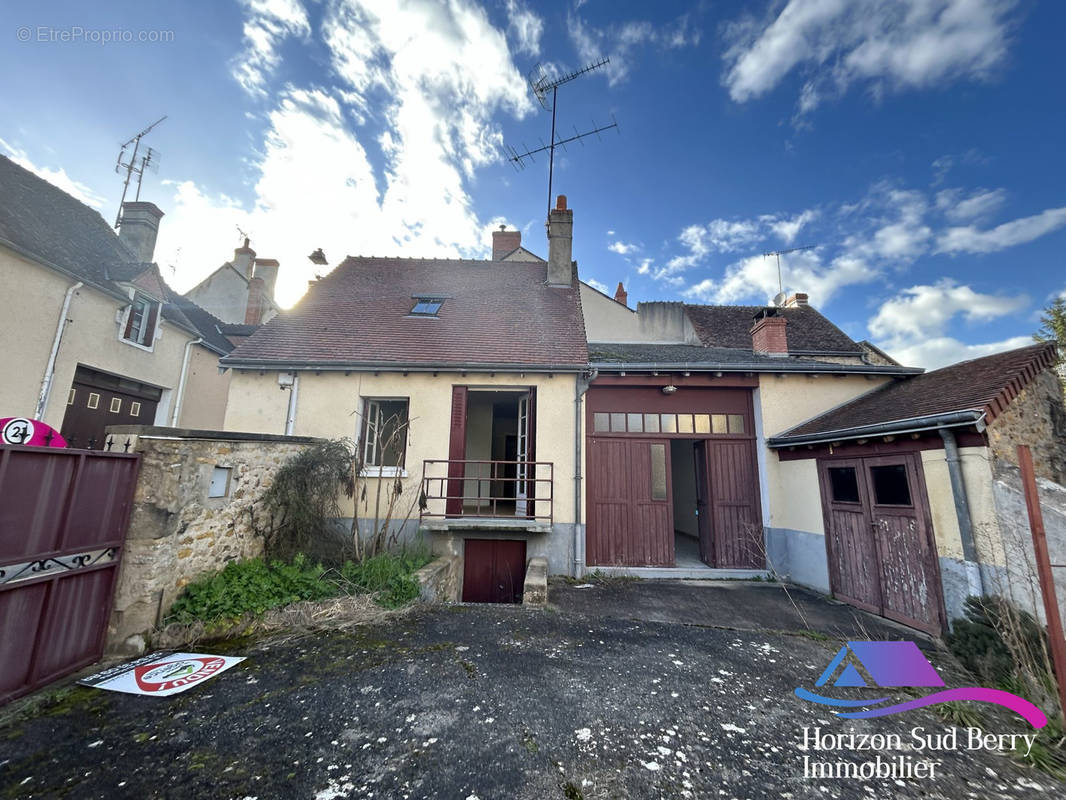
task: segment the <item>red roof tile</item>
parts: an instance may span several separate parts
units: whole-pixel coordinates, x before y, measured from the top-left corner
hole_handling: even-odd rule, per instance
[[[351,365],[507,365],[531,367],[581,368],[588,359],[578,288],[546,287],[544,262],[502,262],[470,260],[349,257],[330,274],[310,287],[307,295],[293,308],[269,321],[222,362],[226,365],[292,364]],[[417,295],[447,297],[436,317],[413,317],[409,315]]]
[[[788,444],[790,440],[801,440],[874,425],[899,422],[902,429],[911,419],[973,410],[985,413],[985,423],[993,421],[1025,387],[1041,372],[1052,367],[1056,361],[1056,349],[1054,343],[1041,343],[1018,349],[955,364],[882,387],[800,425],[773,439],[770,444]]]

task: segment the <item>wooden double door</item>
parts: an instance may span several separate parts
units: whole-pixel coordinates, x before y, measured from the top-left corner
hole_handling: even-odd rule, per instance
[[[650,566],[671,567],[675,566],[675,537],[670,438],[595,436],[589,438],[587,501],[586,562],[590,566]],[[705,439],[695,440],[693,448],[700,549],[701,559],[709,566],[721,568],[764,569],[765,559],[754,442],[749,439]]]
[[[830,581],[834,596],[860,608],[928,632],[941,633],[945,623],[938,558],[929,514],[920,457],[915,453],[859,458],[818,460]]]

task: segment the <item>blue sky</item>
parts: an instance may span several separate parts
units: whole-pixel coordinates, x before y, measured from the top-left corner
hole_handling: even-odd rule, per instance
[[[1066,4],[1025,0],[874,0],[862,5],[844,0],[672,3],[504,0],[264,0],[170,4],[140,1],[87,6],[75,1],[8,7],[0,65],[8,78],[0,111],[0,149],[113,217],[122,185],[113,170],[118,144],[164,113],[169,118],[145,140],[163,154],[158,173],[147,174],[142,195],[166,211],[156,255],[174,286],[187,289],[229,257],[243,229],[260,255],[281,259],[280,300],[293,303],[315,270],[305,255],[322,246],[333,265],[347,254],[486,257],[491,230],[502,221],[520,228],[529,249],[545,255],[546,160],[517,172],[503,157],[503,146],[536,147],[548,138],[550,115],[532,100],[525,77],[537,66],[553,75],[607,55],[611,65],[559,89],[559,136],[616,119],[621,127],[558,154],[554,185],[575,211],[574,251],[583,278],[610,290],[624,280],[631,303],[657,299],[756,304],[777,293],[777,272],[768,250],[815,245],[783,258],[785,289],[799,291],[855,338],[868,338],[908,363],[930,367],[1027,343],[1048,300],[1066,290],[1066,156],[1063,152]]]

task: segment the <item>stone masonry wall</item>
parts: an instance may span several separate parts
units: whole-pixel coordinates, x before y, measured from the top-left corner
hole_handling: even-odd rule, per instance
[[[262,555],[263,539],[253,531],[249,510],[261,499],[282,464],[316,440],[305,437],[268,436],[123,425],[108,431],[133,438],[132,452],[140,452],[142,460],[108,634],[108,649],[114,652],[135,652],[144,648],[144,637],[165,615],[184,587],[198,577],[221,569],[229,561]],[[223,497],[208,497],[215,466],[231,468],[228,492]]]
[[[1066,411],[1063,406],[1062,386],[1055,372],[1049,369],[1043,372],[1012,401],[1004,413],[995,419],[988,429],[989,444],[994,459],[1017,466],[1016,446],[1023,443],[1031,447],[1036,475],[1059,484],[1066,484]]]

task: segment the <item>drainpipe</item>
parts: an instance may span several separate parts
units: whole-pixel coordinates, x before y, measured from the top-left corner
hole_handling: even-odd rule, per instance
[[[203,343],[203,337],[188,341],[185,347],[183,361],[178,384],[175,402],[175,407],[171,419],[171,427],[177,427],[180,413],[182,406],[186,382],[188,366],[190,361],[191,348],[195,345]]]
[[[285,435],[292,435],[296,416],[297,400],[299,385],[299,373],[294,373],[293,381],[290,387],[290,393],[285,426]]]
[[[587,391],[591,382],[598,374],[598,370],[594,368],[589,371],[581,373],[577,378],[575,388],[575,411],[574,494],[573,577],[580,578],[584,573],[584,539],[580,532],[581,523],[582,473],[582,427],[581,423],[582,419],[581,411],[582,397]]]
[[[983,594],[983,586],[973,532],[972,520],[965,486],[961,469],[961,461],[956,438],[953,431],[948,428],[940,428],[939,433],[944,443],[945,454],[961,538],[964,559],[976,567],[973,583],[977,594]]]
[[[66,291],[51,350],[42,380],[38,401],[33,418],[41,421],[45,412],[50,396],[54,375],[56,360],[67,321],[67,316],[73,293],[83,286],[83,282],[79,281],[70,286]]]

